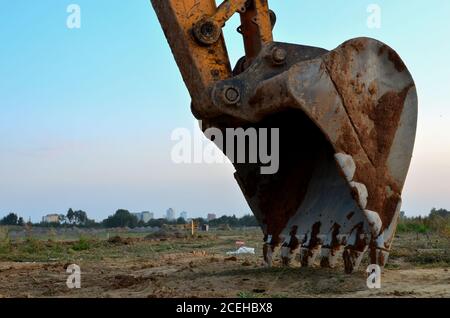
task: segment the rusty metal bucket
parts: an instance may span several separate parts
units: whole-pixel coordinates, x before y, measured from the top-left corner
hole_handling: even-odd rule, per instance
[[[259,221],[265,234],[264,258],[270,267],[275,247],[281,244],[284,261],[299,248],[301,265],[334,267],[342,255],[346,271],[351,272],[357,268],[365,252],[369,250],[370,262],[384,266],[394,237],[401,206],[401,194],[411,160],[415,138],[417,118],[417,96],[413,79],[397,53],[385,44],[369,38],[359,38],[347,42],[330,52],[317,48],[278,43],[266,47],[250,67],[234,78],[219,82],[213,89],[215,106],[223,109],[225,114],[246,121],[245,127],[280,128],[280,170],[274,175],[260,175],[261,164],[236,164],[236,178],[249,205]],[[231,87],[241,93],[238,107],[225,106],[220,94]],[[282,65],[275,65],[271,59],[275,50],[282,50],[286,58]],[[216,127],[226,127],[233,123],[225,121],[215,123]]]
[[[288,265],[298,247],[301,265],[334,267],[342,255],[346,271],[351,272],[357,268],[365,252],[369,251],[371,263],[383,266],[386,262],[395,232],[401,206],[401,195],[411,160],[415,138],[417,118],[417,96],[414,82],[404,63],[393,49],[375,39],[363,38],[353,39],[330,51],[320,48],[273,42],[274,13],[269,10],[268,1],[225,0],[217,8],[215,0],[151,0],[192,98],[192,110],[194,115],[203,121],[203,129],[214,128],[224,131],[228,128],[278,128],[280,133],[279,146],[279,170],[274,174],[261,174],[262,163],[235,163],[235,176],[249,205],[259,221],[265,236],[264,259],[270,267],[275,247],[280,246],[283,264]],[[221,28],[236,11],[241,15],[241,25],[238,30],[243,36],[246,54],[232,72]],[[225,141],[221,150],[228,154]]]

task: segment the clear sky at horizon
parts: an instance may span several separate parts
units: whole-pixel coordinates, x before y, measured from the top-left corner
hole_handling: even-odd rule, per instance
[[[250,211],[234,179],[232,165],[175,165],[170,161],[171,132],[180,126],[193,130],[194,122],[190,109],[190,99],[149,0],[16,0],[2,1],[0,15],[0,217],[12,211],[35,220],[48,213],[65,213],[68,208],[81,209],[97,220],[103,219],[119,208],[125,208],[131,211],[151,211],[160,217],[170,206],[178,212],[188,211],[190,216],[204,216],[208,213],[244,215]],[[427,214],[433,207],[450,209],[450,78],[450,64],[448,60],[450,49],[450,0],[314,0],[270,0],[271,8],[277,13],[278,21],[274,34],[276,41],[296,43],[333,49],[347,39],[362,36],[377,38],[395,48],[406,63],[416,82],[419,96],[419,123],[415,152],[403,196],[403,209],[409,215]],[[236,17],[227,24],[225,32],[232,62],[244,53],[241,40],[235,30],[239,23]],[[67,5],[75,3],[81,6],[81,29],[66,28]],[[367,28],[367,6],[376,2],[381,8],[381,29]]]

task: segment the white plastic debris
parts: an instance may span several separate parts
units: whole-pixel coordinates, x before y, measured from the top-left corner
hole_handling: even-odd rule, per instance
[[[255,248],[251,248],[243,246],[238,249],[239,250],[227,252],[226,254],[229,255],[249,254],[255,254]]]

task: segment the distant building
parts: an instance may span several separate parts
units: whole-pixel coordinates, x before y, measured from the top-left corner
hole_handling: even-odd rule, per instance
[[[185,211],[184,211],[180,213],[180,217],[186,221],[187,221],[188,217],[188,213]]]
[[[212,213],[209,213],[207,216],[207,220],[210,221],[215,220],[217,218],[216,214]]]
[[[59,223],[59,214],[49,214],[42,217],[42,222],[45,223]]]
[[[166,218],[168,221],[172,221],[176,219],[176,215],[174,209],[170,208],[166,211]]]
[[[140,223],[141,221],[145,223],[149,222],[150,220],[154,218],[154,213],[146,211],[138,213],[133,213],[137,218]]]

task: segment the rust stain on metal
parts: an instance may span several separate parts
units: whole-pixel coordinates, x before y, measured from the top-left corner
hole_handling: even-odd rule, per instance
[[[343,256],[345,272],[347,273],[351,273],[357,268],[355,268],[358,264],[355,263],[360,254],[364,252],[367,247],[367,242],[361,237],[365,234],[363,229],[364,223],[359,223],[354,227],[350,233],[353,233],[353,231],[356,231],[355,237],[356,237],[355,243],[351,245],[347,245],[344,250]]]
[[[285,242],[282,246],[282,248],[288,248],[289,250],[289,254],[291,255],[282,255],[282,261],[283,265],[288,266],[290,262],[291,258],[291,257],[295,251],[300,245],[299,241],[297,237],[298,226],[294,225],[291,229],[290,233],[289,234],[289,240]]]
[[[404,105],[407,94],[412,86],[413,85],[409,85],[399,92],[395,92],[391,91],[384,94],[378,101],[376,106],[369,116],[370,119],[374,122],[375,126],[372,132],[375,133],[376,137],[372,135],[376,141],[377,148],[377,152],[373,160],[379,165],[382,165],[386,161],[396,133],[402,111],[399,105]]]
[[[406,66],[398,54],[398,53],[389,48],[388,46],[384,45],[379,49],[379,56],[383,55],[387,50],[388,52],[388,56],[389,60],[393,63],[395,67],[398,72],[404,72],[402,71],[406,70]]]
[[[340,233],[341,226],[339,224],[335,223],[334,223],[331,229],[332,240],[331,241],[329,246],[324,246],[324,248],[329,248],[329,251],[330,255],[321,259],[321,267],[331,267],[332,265],[330,262],[330,257],[332,257],[336,256],[337,252],[340,251],[342,242],[337,238]]]
[[[364,49],[364,39],[349,42],[344,44],[337,50],[329,55],[325,62],[330,75],[342,99],[342,103],[346,110],[353,126],[344,126],[340,138],[337,143],[339,148],[352,155],[357,155],[361,146],[370,160],[370,163],[358,164],[354,179],[366,186],[369,194],[367,208],[374,211],[381,211],[380,216],[383,223],[383,231],[391,222],[400,196],[401,188],[388,173],[387,160],[399,123],[406,97],[412,85],[406,86],[403,90],[386,92],[382,97],[377,98],[378,88],[375,82],[366,85],[357,74],[353,77],[352,62],[353,56]],[[396,52],[384,45],[380,47],[378,55],[386,54],[399,73],[405,70],[404,65]],[[395,193],[387,197],[385,187],[389,186]],[[357,141],[353,136],[354,130],[359,138]]]
[[[315,252],[322,243],[318,236],[320,233],[321,226],[321,222],[317,222],[312,225],[310,240],[308,245],[303,247],[308,249],[301,261],[303,267],[304,266],[308,266],[309,260],[309,258],[313,257]]]

